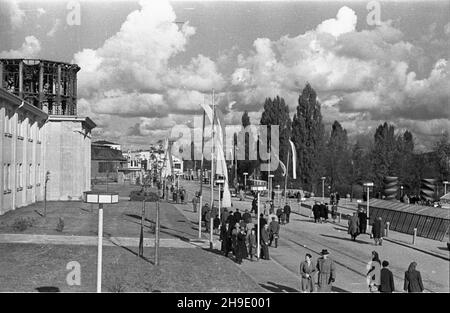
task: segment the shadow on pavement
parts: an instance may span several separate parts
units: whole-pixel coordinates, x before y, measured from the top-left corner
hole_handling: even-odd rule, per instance
[[[321,234],[321,236],[326,237],[333,238],[337,239],[344,240],[357,243],[366,244],[370,244],[370,243],[356,239],[354,242],[351,238],[340,237],[334,236],[329,235]]]
[[[332,292],[345,293],[351,293],[348,291],[335,286],[332,286]]]
[[[259,284],[260,286],[269,291],[278,293],[282,292],[295,293],[299,292],[298,290],[291,287],[278,284],[268,281],[267,284]]]
[[[42,293],[47,292],[60,292],[60,289],[58,287],[50,286],[41,286],[43,287],[39,287],[35,288],[37,291]]]

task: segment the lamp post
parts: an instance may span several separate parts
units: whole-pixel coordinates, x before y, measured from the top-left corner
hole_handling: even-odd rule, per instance
[[[367,217],[369,221],[368,225],[370,226],[370,219],[369,210],[370,204],[369,206],[370,199],[369,194],[370,190],[371,189],[369,188],[374,186],[374,183],[372,182],[368,182],[363,184],[366,188],[367,186],[367,199],[366,204],[367,202],[367,207],[366,211]]]
[[[246,191],[246,178],[248,174],[248,172],[245,172],[243,173],[244,177],[244,191]]]
[[[269,174],[268,177],[268,194],[269,200],[273,200],[272,197],[272,189],[273,191],[272,184],[272,180],[274,176],[273,174]]]
[[[323,201],[325,200],[324,193],[324,188],[325,190],[324,185],[324,184],[326,177],[321,177],[322,183],[322,199]]]
[[[449,182],[447,181],[443,181],[444,187],[444,195],[448,194],[447,193],[447,187],[446,187],[448,183],[449,185]]]
[[[261,180],[257,181],[255,179],[253,187],[251,185],[251,190],[256,192],[257,194],[257,231],[257,258],[260,259],[261,243],[260,236],[261,232],[260,217],[260,192],[265,190],[267,189],[266,184],[266,182]]]
[[[115,204],[119,202],[118,199],[119,198],[118,193],[94,192],[88,191],[90,192],[84,192],[83,197],[85,203],[99,204],[98,227],[98,247],[97,270],[97,293],[101,293],[102,261],[102,250],[103,228],[103,204]]]
[[[218,200],[218,210],[219,218],[221,215],[221,187],[224,183],[225,182],[224,179],[220,179],[216,180],[216,185],[218,185],[218,191],[219,195]]]
[[[281,192],[280,189],[280,185],[278,185],[276,186],[277,190],[277,199],[278,207],[280,207],[280,196]]]
[[[400,196],[402,200],[403,196],[403,189],[404,189],[403,185],[400,186],[401,192],[401,196]]]

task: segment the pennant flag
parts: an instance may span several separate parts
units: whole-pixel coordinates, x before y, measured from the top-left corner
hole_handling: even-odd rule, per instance
[[[168,176],[172,175],[172,164],[171,155],[169,151],[169,140],[167,139],[166,138],[164,147],[165,153],[163,167],[161,171],[162,174],[161,174],[163,178],[167,178]]]
[[[289,139],[290,145],[291,145],[292,159],[292,163],[293,179],[296,179],[296,165],[297,161],[296,150],[294,143]]]
[[[211,107],[210,106],[203,103],[204,104],[200,104],[200,105],[203,109],[210,122],[211,124],[213,120],[213,111]]]

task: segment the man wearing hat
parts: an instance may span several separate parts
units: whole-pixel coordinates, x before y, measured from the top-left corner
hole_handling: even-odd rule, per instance
[[[318,272],[318,292],[332,292],[332,284],[335,280],[335,266],[333,260],[328,258],[329,252],[324,248],[321,253],[322,257],[318,259],[316,267]]]

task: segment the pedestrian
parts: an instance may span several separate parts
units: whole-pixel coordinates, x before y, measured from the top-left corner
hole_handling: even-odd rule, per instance
[[[252,201],[252,207],[251,212],[255,214],[257,214],[257,197],[253,197],[255,198]]]
[[[407,271],[405,272],[404,285],[404,291],[410,293],[418,293],[423,292],[424,289],[420,272],[416,270],[417,263],[416,262],[412,262],[409,266]]]
[[[239,191],[239,201],[244,201],[245,199],[244,191],[241,189]]]
[[[337,217],[338,209],[337,205],[333,204],[332,206],[331,213],[333,221],[334,224]]]
[[[230,252],[231,248],[231,240],[230,233],[231,235],[230,224],[228,223],[222,225],[220,234],[221,246],[221,250],[226,257],[228,257],[228,253]]]
[[[348,220],[348,234],[350,234],[353,241],[355,241],[357,236],[358,236],[359,230],[359,219],[356,212],[354,212],[352,217]]]
[[[205,226],[206,232],[208,232],[210,231],[211,215],[212,217],[211,212],[210,207],[206,205],[205,212]]]
[[[308,252],[305,257],[305,261],[301,262],[299,271],[300,273],[301,288],[301,292],[305,293],[314,291],[314,274],[316,271],[316,269],[312,262],[312,257]]]
[[[286,219],[286,224],[288,224],[290,220],[291,208],[289,204],[287,202],[284,207],[284,211]]]
[[[222,212],[221,213],[221,224],[224,224],[228,222],[229,213],[227,208],[224,208]]]
[[[266,223],[263,228],[261,230],[260,239],[262,259],[266,260],[270,260],[269,253],[268,245],[269,243],[269,233],[268,226]]]
[[[220,219],[218,215],[217,214],[213,220],[213,230],[214,234],[219,234],[219,230],[220,224],[221,224]]]
[[[197,194],[195,194],[195,195],[192,199],[193,208],[193,212],[196,213],[197,211],[197,205],[199,201]]]
[[[366,267],[368,271],[367,274],[367,279],[366,279],[369,289],[370,292],[377,292],[379,288],[380,284],[381,262],[378,254],[376,251],[372,251],[372,257],[371,261],[369,261]]]
[[[246,236],[245,229],[242,227],[241,227],[237,235],[237,242],[236,261],[239,264],[243,263],[242,262],[242,260],[248,257],[247,251],[246,240]]]
[[[234,218],[236,223],[239,223],[241,221],[242,217],[240,211],[239,213],[239,209],[236,209],[235,213],[234,214]]]
[[[271,246],[273,241],[275,241],[275,248],[277,248],[278,244],[279,233],[280,227],[279,223],[276,221],[274,217],[272,217],[272,220],[269,225],[269,246]]]
[[[250,214],[248,209],[247,208],[242,216],[242,218],[245,224],[251,223],[252,219],[252,218],[251,214]]]
[[[235,224],[231,232],[232,251],[235,258],[237,255],[237,247],[238,249],[237,242],[237,236],[239,232],[239,224]]]
[[[336,205],[339,205],[340,197],[339,193],[337,192],[336,191],[335,196]]]
[[[372,230],[373,238],[376,246],[377,245],[382,245],[383,236],[382,231],[383,233],[384,229],[381,216],[374,220]]]
[[[283,210],[281,207],[277,209],[276,213],[278,220],[280,224],[283,224]]]
[[[366,234],[367,224],[367,215],[364,209],[361,208],[358,213],[359,223],[359,233],[362,234]]]
[[[321,202],[320,205],[320,222],[322,223],[326,221],[328,217],[327,207],[326,204]]]
[[[385,260],[382,263],[382,268],[380,274],[380,284],[379,291],[382,293],[391,293],[395,291],[394,281],[393,277],[393,273],[389,270],[388,265],[389,267],[389,262]]]
[[[253,257],[257,250],[257,239],[256,232],[254,228],[253,227],[250,231],[249,235],[247,236],[248,246],[248,253],[250,257],[250,258],[253,262]],[[257,259],[257,254],[255,256]]]
[[[260,217],[260,225],[261,229],[267,224],[267,220],[265,219],[263,214],[261,212]]]
[[[312,209],[313,214],[315,223],[319,222],[320,220],[320,205],[318,201],[316,201]]]
[[[329,253],[327,249],[323,249],[321,253],[322,257],[317,260],[316,268],[318,272],[318,292],[332,292],[332,285],[335,281],[336,273],[334,261],[328,258]]]

